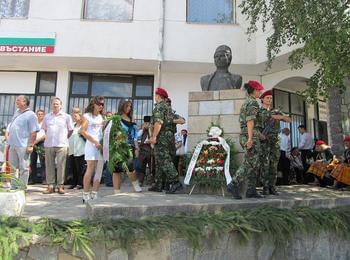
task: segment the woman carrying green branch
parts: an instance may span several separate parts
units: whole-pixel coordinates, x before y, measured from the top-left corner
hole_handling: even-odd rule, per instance
[[[139,150],[137,139],[138,130],[136,125],[132,120],[132,115],[133,109],[131,101],[121,101],[118,110],[118,114],[111,117],[105,129],[103,141],[103,156],[105,161],[108,161],[108,169],[113,173],[112,180],[115,194],[120,193],[121,183],[121,173],[125,171],[128,175],[136,192],[141,192],[142,190],[137,179],[134,166],[136,157],[138,156]]]

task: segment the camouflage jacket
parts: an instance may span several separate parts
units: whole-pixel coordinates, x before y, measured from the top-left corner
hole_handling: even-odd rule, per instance
[[[239,119],[241,131],[242,134],[246,134],[248,130],[247,129],[247,124],[246,122],[250,120],[254,120],[254,130],[260,130],[261,127],[259,117],[260,117],[259,112],[260,112],[259,108],[259,104],[256,100],[256,99],[251,96],[247,96],[240,110],[240,114]]]
[[[153,125],[157,122],[161,124],[162,125],[161,129],[159,133],[159,136],[163,135],[165,132],[169,131],[173,132],[173,113],[170,107],[163,101],[161,101],[155,105],[155,107],[153,111],[152,121]]]
[[[261,132],[265,132],[265,135],[266,133],[268,137],[277,137],[280,131],[280,125],[278,120],[276,120],[272,119],[272,115],[282,114],[280,110],[276,109],[272,109],[268,110],[266,108],[262,107],[261,106],[259,113],[260,117],[259,118],[261,122],[260,121]]]

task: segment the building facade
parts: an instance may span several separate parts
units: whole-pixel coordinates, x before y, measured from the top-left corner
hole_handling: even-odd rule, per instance
[[[73,106],[86,107],[89,97],[95,95],[102,95],[106,97],[106,111],[116,112],[118,103],[123,98],[134,100],[135,120],[140,124],[143,116],[151,114],[155,87],[162,86],[167,89],[173,101],[173,108],[180,114],[188,119],[188,92],[193,91],[200,91],[200,77],[215,70],[213,55],[217,46],[225,44],[231,47],[233,55],[230,71],[243,75],[243,82],[251,79],[260,81],[267,89],[274,88],[275,105],[281,107],[284,112],[292,115],[293,121],[291,125],[293,146],[297,144],[299,136],[296,129],[299,124],[306,124],[315,137],[327,139],[327,105],[323,101],[316,105],[307,105],[296,92],[305,88],[307,80],[317,68],[312,64],[306,64],[302,70],[290,71],[287,62],[287,57],[291,49],[285,48],[274,64],[271,70],[265,72],[266,53],[265,42],[267,35],[261,32],[252,36],[250,42],[246,34],[247,22],[238,9],[241,0],[80,0],[0,0],[0,126],[6,126],[10,120],[15,108],[15,95],[24,94],[30,96],[32,108],[49,111],[49,101],[52,96],[61,97],[65,109],[69,112]]]

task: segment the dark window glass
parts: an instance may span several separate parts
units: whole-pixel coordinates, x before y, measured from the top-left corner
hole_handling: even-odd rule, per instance
[[[81,75],[77,74],[72,76],[73,77],[72,82],[72,94],[77,95],[83,95],[88,94],[89,76],[87,75]]]
[[[123,97],[127,98],[132,96],[132,78],[127,77],[125,78],[120,77],[102,76],[94,76],[92,80],[92,88],[91,95],[94,96],[117,97]]]
[[[233,6],[233,0],[187,0],[187,21],[194,23],[208,23],[229,24],[234,23]]]
[[[140,127],[144,116],[152,114],[153,106],[153,88],[154,76],[115,75],[111,74],[92,74],[72,73],[71,75],[72,79],[70,93],[69,106],[68,110],[71,111],[72,107],[78,106],[83,112],[88,105],[90,97],[93,96],[100,95],[105,97],[104,107],[104,111],[115,113],[117,112],[119,103],[124,99],[132,100],[133,103],[134,113],[133,119]],[[72,91],[78,89],[76,88],[78,78],[80,82],[84,82],[85,89],[86,94],[82,94],[82,91]]]
[[[303,115],[304,111],[304,101],[302,97],[298,95],[294,94],[291,94],[291,112],[295,114]]]
[[[57,73],[51,73],[41,72],[43,73],[39,73],[39,93],[55,93],[56,83]]]
[[[136,96],[145,96],[151,97],[153,93],[153,78],[147,77],[138,77],[136,81]]]
[[[280,108],[283,112],[287,113],[291,112],[289,110],[289,96],[287,92],[275,90],[274,93],[274,105],[276,108]]]

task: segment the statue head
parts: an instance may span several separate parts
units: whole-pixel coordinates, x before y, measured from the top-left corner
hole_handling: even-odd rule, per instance
[[[220,45],[216,50],[214,54],[214,60],[215,64],[218,69],[227,69],[231,63],[232,57],[232,52],[230,47],[226,45]]]

